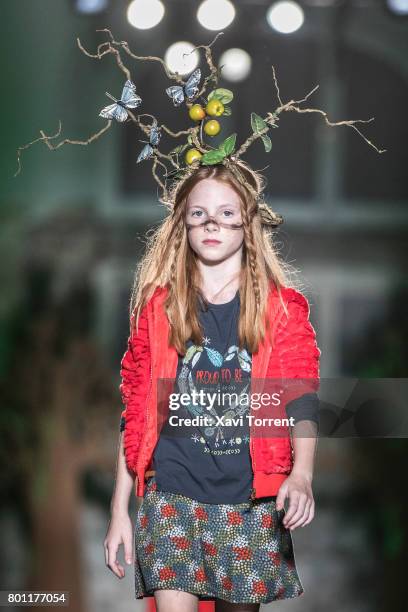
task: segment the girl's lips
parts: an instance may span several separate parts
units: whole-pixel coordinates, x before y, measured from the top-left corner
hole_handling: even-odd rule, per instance
[[[210,240],[205,240],[204,239],[203,244],[214,245],[221,244],[221,242],[217,240],[212,240],[208,239]]]

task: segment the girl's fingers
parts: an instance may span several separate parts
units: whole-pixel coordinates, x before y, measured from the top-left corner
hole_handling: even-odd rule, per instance
[[[116,562],[116,567],[119,573],[117,573],[118,577],[123,578],[125,575],[125,570],[123,566],[118,562]]]
[[[284,504],[287,494],[287,489],[284,482],[284,485],[280,486],[276,500],[276,507],[277,511],[284,509]]]
[[[304,526],[310,523],[314,517],[315,503],[313,499],[312,498],[312,503],[311,503],[309,511],[309,515],[303,525]]]
[[[297,510],[299,501],[299,495],[297,492],[293,491],[289,493],[289,506],[287,511],[283,519],[283,524],[287,527],[288,524]]]
[[[131,536],[124,538],[124,555],[126,563],[131,564],[133,561],[132,540]]]
[[[290,526],[291,530],[295,529],[301,525],[303,525],[305,521],[308,517],[311,503],[311,499],[308,499],[305,504],[304,512],[302,514],[299,519],[295,522],[292,521],[292,523]]]
[[[108,566],[111,571],[121,579],[124,575],[124,569],[118,562],[116,557],[117,555],[118,545],[112,545],[108,547]]]
[[[307,498],[305,494],[300,494],[297,500],[297,506],[296,510],[292,515],[286,522],[285,525],[288,528],[292,528],[295,523],[297,523],[300,518],[304,515]]]

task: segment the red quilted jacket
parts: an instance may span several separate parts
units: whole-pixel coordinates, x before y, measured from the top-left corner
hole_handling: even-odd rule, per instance
[[[152,472],[152,457],[160,433],[157,405],[157,380],[162,379],[175,379],[178,359],[177,350],[167,345],[169,325],[163,304],[168,291],[166,287],[157,287],[153,295],[141,311],[137,334],[133,331],[128,339],[127,348],[121,362],[121,383],[119,388],[125,409],[121,412],[125,420],[124,441],[126,465],[137,477],[136,496],[143,496],[145,491],[145,480]],[[261,344],[258,351],[252,355],[252,370],[251,379],[276,380],[297,380],[298,386],[287,385],[280,408],[281,412],[287,403],[306,392],[317,391],[319,383],[319,360],[321,352],[316,343],[315,331],[309,320],[309,305],[307,299],[295,289],[286,287],[281,288],[281,294],[288,310],[288,317],[283,309],[275,286],[271,283],[269,306],[273,323],[273,346],[267,336]],[[263,428],[261,434],[255,435],[255,429],[250,427],[250,452],[253,474],[251,498],[276,495],[282,483],[291,472],[293,465],[293,448],[289,427],[280,429],[279,434],[265,436]]]

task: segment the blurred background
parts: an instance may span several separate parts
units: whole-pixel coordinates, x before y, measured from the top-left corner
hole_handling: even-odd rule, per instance
[[[22,153],[22,171],[16,178],[18,148],[45,133],[55,135],[62,120],[62,137],[85,140],[106,124],[97,114],[109,103],[106,91],[119,98],[125,79],[110,54],[99,60],[85,56],[77,46],[77,36],[91,54],[108,38],[96,29],[110,28],[116,40],[126,40],[134,54],[164,57],[171,68],[187,75],[198,65],[206,75],[205,57],[192,54],[188,66],[180,65],[180,51],[211,42],[219,31],[224,31],[211,49],[218,65],[225,65],[219,85],[233,90],[232,115],[223,119],[219,141],[237,131],[239,144],[251,133],[250,112],[264,116],[278,105],[270,66],[276,69],[282,101],[299,100],[319,85],[305,106],[324,109],[331,121],[376,118],[357,127],[380,149],[388,149],[381,155],[350,127],[328,127],[320,114],[287,113],[280,118],[280,129],[271,130],[272,150],[267,154],[259,141],[250,148],[244,158],[268,178],[267,202],[286,219],[277,237],[283,257],[301,270],[321,351],[321,377],[407,377],[407,285],[406,276],[407,210],[408,4],[406,0],[311,0],[295,2],[238,1],[18,0],[2,3],[1,190],[1,392],[1,589],[70,590],[71,611],[148,610],[148,600],[133,600],[133,569],[120,581],[105,567],[102,543],[108,526],[110,497],[113,489],[120,415],[119,366],[128,333],[128,304],[133,275],[148,229],[163,217],[149,160],[135,165],[145,136],[132,125],[113,124],[108,132],[87,147],[66,145],[52,152],[41,141]],[[319,441],[314,487],[316,515],[309,527],[293,532],[297,564],[306,595],[300,598],[268,604],[278,611],[384,612],[406,610],[407,525],[406,516],[406,439],[397,436],[386,439],[326,438]],[[174,108],[165,91],[170,84],[160,63],[126,60],[144,104],[139,111],[151,113],[175,131],[189,124],[186,107]]]

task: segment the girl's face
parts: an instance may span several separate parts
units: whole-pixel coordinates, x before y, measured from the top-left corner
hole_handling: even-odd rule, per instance
[[[239,195],[226,183],[209,178],[198,182],[188,196],[185,217],[190,246],[203,262],[216,263],[225,260],[242,248],[244,233],[242,226],[241,207],[241,201]]]

